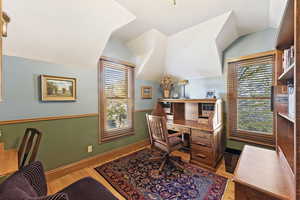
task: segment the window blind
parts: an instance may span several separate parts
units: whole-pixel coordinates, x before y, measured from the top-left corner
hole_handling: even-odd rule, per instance
[[[269,55],[267,56],[259,57],[228,63],[228,106],[229,110],[228,117],[228,128],[229,136],[236,139],[240,139],[246,141],[252,141],[274,145],[273,122],[273,113],[271,110],[271,88],[273,84],[275,56],[273,55]]]
[[[133,134],[133,122],[134,100],[134,68],[131,66],[111,60],[107,59],[101,59],[100,62],[100,79],[101,77],[100,104],[101,140],[104,141],[123,136],[129,133]]]
[[[105,92],[105,96],[108,98],[124,99],[129,97],[128,92],[128,76],[129,70],[125,67],[121,66],[119,67],[115,66],[111,66],[108,62],[104,62],[104,68]]]

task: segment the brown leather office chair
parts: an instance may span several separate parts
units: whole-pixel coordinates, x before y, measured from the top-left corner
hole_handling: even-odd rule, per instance
[[[38,130],[34,128],[27,128],[24,135],[20,146],[18,152],[18,161],[19,167],[20,169],[24,167],[25,165],[33,163],[35,161],[38,151],[42,135],[42,133]]]
[[[150,115],[146,114],[150,138],[151,145],[151,149],[156,148],[166,153],[161,157],[152,158],[151,160],[162,160],[162,164],[160,166],[159,171],[160,173],[168,160],[170,162],[181,169],[185,168],[177,162],[174,156],[170,156],[170,154],[174,151],[179,149],[183,147],[183,143],[182,140],[177,136],[180,136],[184,133],[179,133],[169,134],[166,125],[166,118],[162,116],[158,116]]]

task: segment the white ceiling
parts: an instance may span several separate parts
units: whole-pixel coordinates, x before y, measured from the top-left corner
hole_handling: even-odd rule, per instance
[[[257,31],[270,27],[270,1],[285,1],[283,0],[177,0],[177,5],[174,7],[171,0],[158,0],[154,1],[148,0],[115,0],[134,14],[137,18],[132,22],[116,31],[113,35],[126,41],[130,40],[151,29],[155,29],[167,35],[171,35],[190,27],[198,24],[215,17],[228,12],[231,11],[235,14],[238,31],[240,35]]]
[[[278,27],[280,19],[277,13],[281,14],[286,0],[177,0],[177,6],[173,7],[172,0],[76,0],[33,0],[19,1],[3,0],[4,8],[11,17],[8,36],[4,41],[4,54],[40,60],[67,65],[88,66],[95,66],[111,34],[125,41],[133,41],[131,47],[140,61],[140,76],[144,79],[148,78],[155,79],[164,72],[168,63],[178,60],[181,66],[190,66],[194,63],[203,62],[201,66],[195,65],[190,71],[176,65],[176,74],[181,74],[181,70],[190,74],[203,74],[207,71],[206,66],[216,69],[210,71],[219,74],[220,63],[207,63],[209,48],[215,53],[210,60],[220,60],[222,52],[234,39],[240,35],[264,29],[268,27]],[[182,34],[185,30],[195,30],[190,27],[198,27],[197,32],[198,36],[207,32],[205,24],[209,21],[227,13],[232,13],[224,22],[224,26],[220,30],[221,25],[214,26],[210,23],[210,33],[205,35],[214,35],[218,38],[195,37],[196,44],[185,42],[193,31]],[[183,52],[168,52],[172,44],[180,48],[188,46],[184,53],[189,55],[186,65],[183,62]],[[194,47],[203,50],[203,55],[193,51]],[[134,40],[146,32],[150,32],[139,40]],[[169,53],[166,59],[165,54]],[[202,46],[207,43],[207,46]]]
[[[95,67],[108,40],[112,32],[117,29],[135,19],[135,16],[128,11],[113,0],[34,0],[18,1],[4,0],[4,10],[8,13],[11,18],[8,31],[8,36],[4,41],[4,54],[46,61],[61,64],[86,67],[91,66]]]

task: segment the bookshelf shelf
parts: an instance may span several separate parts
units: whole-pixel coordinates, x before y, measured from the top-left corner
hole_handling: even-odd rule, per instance
[[[294,78],[294,73],[295,63],[293,64],[289,67],[288,68],[288,69],[279,76],[278,80],[281,81],[286,80],[290,80]]]
[[[278,113],[278,115],[289,121],[293,123],[295,123],[295,119],[292,115],[291,117],[288,113]]]

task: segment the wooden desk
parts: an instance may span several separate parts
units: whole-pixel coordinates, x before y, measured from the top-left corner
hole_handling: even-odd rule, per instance
[[[18,169],[18,154],[17,150],[13,149],[9,149],[11,150],[6,150],[0,151],[0,177],[3,176],[5,176],[13,173],[17,171]]]
[[[189,120],[176,120],[172,121],[168,121],[167,128],[174,131],[183,133],[190,134],[191,154],[191,163],[204,167],[213,171],[215,171],[218,163],[221,159],[223,155],[225,147],[225,142],[224,144],[225,139],[223,136],[222,129],[215,132],[212,128],[207,125],[199,124],[198,122]]]
[[[218,163],[222,158],[225,148],[225,135],[223,132],[223,118],[222,99],[160,99],[156,107],[152,113],[154,115],[164,116],[168,119],[167,128],[174,131],[183,133],[190,134],[191,163],[196,164],[209,169],[215,171]]]
[[[234,176],[234,181],[236,186],[235,191],[235,199],[240,200],[286,200],[290,199],[289,185],[286,179],[286,174],[281,165],[279,157],[276,151],[250,146],[246,145],[242,153],[235,171]]]

